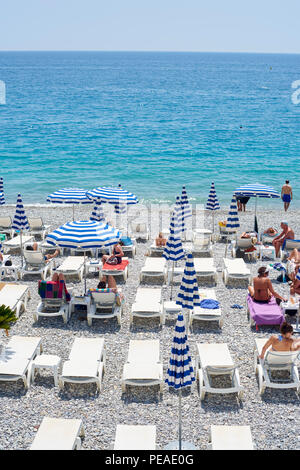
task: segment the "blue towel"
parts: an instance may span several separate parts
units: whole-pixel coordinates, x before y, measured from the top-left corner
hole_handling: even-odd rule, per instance
[[[219,303],[217,300],[211,299],[202,299],[204,300],[200,301],[200,304],[199,304],[201,308],[212,309],[218,309],[220,304]]]
[[[241,309],[244,307],[238,304],[235,304],[230,307],[233,308]]]
[[[121,239],[120,239],[124,244],[124,246],[131,246],[132,244],[132,239],[131,241],[130,237],[121,237]]]

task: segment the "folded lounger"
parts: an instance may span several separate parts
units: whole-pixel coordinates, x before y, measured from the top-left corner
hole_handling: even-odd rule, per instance
[[[163,278],[163,282],[164,281],[166,280],[167,272],[167,267],[165,258],[154,258],[156,257],[150,257],[146,258],[145,263],[141,270],[140,277],[140,281],[142,282],[143,281],[145,277],[150,277],[155,279],[158,278]]]
[[[42,252],[34,251],[30,251],[25,249],[23,254],[24,256],[25,263],[24,267],[20,271],[22,278],[26,274],[36,274],[40,275],[43,280],[47,278],[49,272],[49,278],[52,274],[52,269],[54,260],[50,259],[47,263]]]
[[[117,425],[115,440],[114,445],[114,450],[156,450],[156,426],[150,425]]]
[[[211,426],[211,432],[210,430],[211,440],[211,450],[254,450],[254,448],[250,426],[242,426],[240,425],[236,426],[218,425],[216,426]]]
[[[42,352],[42,345],[40,337],[35,337],[17,336],[18,335],[12,337],[6,346],[0,358],[0,381],[16,381],[22,378],[25,388],[29,388],[30,384],[31,370],[31,364],[33,359]]]
[[[194,258],[194,265],[196,273],[197,279],[199,282],[199,278],[205,278],[210,277],[216,284],[217,282],[217,273],[216,268],[214,265],[214,259],[212,258]]]
[[[28,301],[30,297],[29,287],[26,285],[7,283],[0,291],[0,305],[5,305],[12,310],[16,312],[16,316],[19,317],[22,310],[26,310]]]
[[[122,392],[125,393],[127,385],[136,386],[147,386],[160,385],[160,391],[162,394],[163,388],[163,366],[160,360],[159,340],[130,340],[127,361],[124,366],[122,378],[121,382],[122,386]]]
[[[259,386],[259,391],[261,395],[265,392],[266,387],[281,389],[296,388],[297,394],[299,393],[300,385],[299,374],[297,364],[297,359],[299,355],[299,351],[273,351],[269,349],[266,352],[263,359],[259,358],[263,347],[269,338],[258,338],[255,340],[254,355],[254,363],[255,373],[258,374]],[[283,378],[275,374],[279,371],[286,371],[289,373]]]
[[[130,236],[132,236],[136,238],[137,239],[142,239],[149,240],[149,230],[147,224],[142,222],[131,222],[131,227]]]
[[[68,360],[64,363],[61,374],[59,378],[59,388],[62,389],[65,382],[75,383],[79,384],[86,383],[91,383],[95,382],[97,386],[97,390],[101,392],[102,380],[105,367],[105,353],[104,338],[75,338]]]
[[[39,317],[51,317],[62,316],[64,323],[68,322],[71,313],[69,310],[69,306],[66,300],[66,288],[64,280],[60,280],[59,283],[51,281],[39,281],[38,292],[40,296],[41,300],[38,305],[36,313],[33,314],[34,321],[38,321]]]
[[[134,317],[148,318],[159,317],[161,326],[165,323],[165,320],[161,300],[161,288],[146,288],[138,287],[134,303],[132,307],[130,318],[130,325],[132,322]]]
[[[263,304],[255,302],[252,297],[248,293],[247,298],[247,315],[251,326],[256,325],[258,326],[263,325],[281,325],[285,319],[284,314],[280,306],[276,304],[276,299],[272,296],[268,304],[263,303]]]
[[[3,216],[1,217],[0,218],[0,234],[5,234],[12,238],[14,234],[14,229],[12,229],[12,221],[11,217],[7,216]]]
[[[117,305],[117,294],[110,289],[97,289],[88,291],[91,298],[91,303],[88,309],[87,313],[87,317],[88,325],[92,327],[92,319],[106,319],[116,317],[119,325],[121,324],[122,305]]]
[[[213,321],[218,322],[221,328],[223,324],[222,312],[221,308],[207,308],[199,306],[189,311],[189,326],[192,330],[193,325],[193,321],[197,320],[200,321]],[[216,300],[216,294],[214,289],[204,289],[199,291],[200,301],[209,300]]]
[[[123,257],[121,263],[116,265],[111,265],[107,263],[105,263],[102,267],[101,276],[107,275],[105,276],[110,275],[115,276],[122,275],[125,282],[128,277],[128,268],[129,262],[127,257]]]
[[[44,225],[42,218],[40,217],[30,218],[29,216],[28,221],[29,227],[29,234],[34,236],[36,235],[40,236],[43,241],[45,237],[48,233],[51,225]]]
[[[13,250],[20,249],[21,243],[21,239],[20,235],[18,235],[4,242],[3,243],[3,248],[5,253],[7,253],[8,250]],[[22,250],[24,247],[24,245],[34,241],[34,237],[30,235],[22,235]]]
[[[56,272],[61,273],[65,276],[77,275],[78,276],[80,281],[82,281],[84,272],[84,257],[82,256],[68,256],[63,262],[56,270]]]
[[[81,437],[84,437],[84,429],[81,419],[72,419],[54,418],[44,417],[42,422],[37,432],[33,442],[29,450],[80,450],[81,446]]]
[[[241,398],[243,389],[240,383],[239,372],[233,361],[226,343],[197,343],[197,357],[196,361],[197,371],[197,377],[199,384],[199,390],[200,400],[204,399],[206,393],[216,393],[220,394],[237,393],[239,398]],[[231,387],[221,388],[213,386],[212,381],[212,377],[218,375],[231,375]]]
[[[223,277],[225,285],[227,285],[230,279],[231,280],[246,280],[250,283],[251,279],[251,275],[250,271],[246,266],[245,262],[242,258],[238,258],[234,259],[223,258],[225,267],[224,268],[223,273]]]

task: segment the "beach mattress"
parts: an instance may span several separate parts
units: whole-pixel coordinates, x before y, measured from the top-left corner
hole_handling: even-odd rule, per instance
[[[249,313],[256,325],[281,325],[284,320],[284,315],[282,311],[280,306],[278,306],[274,297],[272,296],[268,304],[264,304],[256,303],[250,295],[247,296],[247,301]]]

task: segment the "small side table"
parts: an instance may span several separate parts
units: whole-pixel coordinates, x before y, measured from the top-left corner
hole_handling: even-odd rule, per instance
[[[99,273],[99,276],[102,270],[102,262],[101,260],[97,260],[95,261],[91,260],[91,261],[86,262],[86,274],[90,273],[91,272]]]
[[[259,248],[259,257],[261,261],[263,257],[263,256],[267,256],[274,260],[276,259],[275,254],[275,247],[271,245],[272,246],[257,245]]]
[[[91,297],[88,295],[84,296],[86,295],[79,296],[81,295],[72,295],[71,299],[69,303],[69,317],[70,319],[73,309],[74,305],[85,305],[87,308],[87,314],[88,312],[90,307]]]
[[[176,304],[176,301],[164,301],[163,304],[163,311],[164,315],[174,315],[174,316],[178,314],[182,311],[182,307],[180,305]]]
[[[55,386],[58,386],[58,376],[59,370],[61,366],[61,359],[59,356],[53,355],[41,354],[36,357],[32,362],[31,367],[31,371],[29,379],[29,381],[31,377],[32,382],[34,381],[34,377],[36,369],[37,370],[46,369],[50,369],[53,371],[54,379]]]

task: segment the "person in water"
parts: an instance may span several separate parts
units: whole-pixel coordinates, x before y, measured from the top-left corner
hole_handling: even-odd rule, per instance
[[[289,180],[286,180],[285,184],[282,186],[281,193],[281,197],[284,204],[284,210],[287,211],[288,209],[293,196],[292,192],[292,188],[290,184],[289,185]]]
[[[296,351],[300,349],[300,344],[299,340],[294,340],[292,337],[293,333],[293,329],[292,325],[288,324],[287,322],[283,322],[280,328],[280,335],[273,335],[267,341],[263,347],[260,355],[259,356],[260,359],[263,359],[267,350],[271,345],[271,351]]]
[[[258,276],[253,278],[253,286],[248,286],[248,290],[250,295],[256,303],[268,303],[273,295],[275,297],[278,304],[282,301],[288,300],[284,298],[274,290],[271,281],[268,276],[269,273],[266,267],[260,267],[258,270]]]

